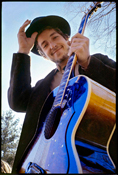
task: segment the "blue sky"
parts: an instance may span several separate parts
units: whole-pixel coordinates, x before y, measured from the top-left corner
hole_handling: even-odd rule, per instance
[[[24,1],[18,2],[12,2],[8,1],[10,2],[2,2],[2,97],[1,101],[2,107],[2,112],[10,109],[7,98],[7,92],[9,85],[10,77],[10,73],[12,61],[12,55],[18,51],[18,47],[17,34],[20,27],[24,22],[24,21],[28,19],[32,20],[37,17],[41,16],[54,15],[58,15],[64,17],[70,24],[72,32],[71,31],[71,36],[72,36],[77,33],[81,20],[84,14],[83,13],[73,19],[72,13],[69,13],[67,9],[68,2],[22,2]],[[30,55],[31,57],[31,68],[32,86],[34,86],[36,82],[40,79],[44,77],[55,67],[54,63],[53,63],[31,53]],[[115,60],[112,55],[108,55],[107,52],[95,46],[91,45],[91,38],[89,38],[90,40],[90,53],[92,54],[100,52],[104,54],[106,54],[110,57]],[[18,113],[14,112],[15,116],[20,118],[21,123],[22,123],[24,119],[25,113]],[[84,36],[88,37],[89,35],[86,28]],[[73,4],[76,6],[76,3]]]

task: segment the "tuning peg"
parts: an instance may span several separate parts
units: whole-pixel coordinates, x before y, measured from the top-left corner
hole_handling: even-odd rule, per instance
[[[101,8],[101,4],[96,5],[99,7],[97,8]]]
[[[97,11],[97,7],[94,11],[96,12]]]

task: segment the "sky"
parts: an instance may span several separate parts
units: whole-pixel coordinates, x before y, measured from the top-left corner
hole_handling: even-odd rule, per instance
[[[66,19],[69,23],[71,27],[71,37],[75,34],[77,33],[81,20],[84,14],[85,13],[81,13],[78,18],[78,16],[74,18],[73,18],[72,13],[69,13],[68,9],[67,11],[68,3],[68,2],[37,2],[22,2],[24,1],[19,2],[5,1],[7,2],[2,2],[2,56],[1,60],[2,64],[2,83],[1,81],[2,86],[1,93],[2,93],[1,104],[1,113],[11,109],[10,108],[8,102],[7,93],[9,86],[10,78],[10,74],[12,62],[12,59],[13,53],[17,53],[18,49],[18,45],[17,34],[20,27],[24,22],[24,21],[28,19],[32,20],[37,17],[42,16],[53,15],[57,15],[62,17]],[[32,80],[31,85],[34,86],[36,82],[42,78],[44,78],[54,67],[55,69],[55,64],[47,60],[32,53],[30,53],[31,59],[31,76]],[[110,58],[115,59],[112,54],[108,55],[106,49],[105,51],[90,43],[90,54],[99,53],[107,54]],[[20,113],[13,111],[14,116],[20,118],[20,124],[22,124],[24,120],[25,113]],[[87,38],[89,35],[87,31],[87,26],[84,34]],[[76,2],[74,4],[76,7]],[[91,38],[89,38],[90,40],[91,42]]]

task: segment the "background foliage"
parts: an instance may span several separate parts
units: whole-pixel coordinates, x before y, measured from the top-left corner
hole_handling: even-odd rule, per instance
[[[17,124],[19,124],[19,119],[15,118],[16,117],[12,114],[12,110],[11,110],[4,112],[2,116],[1,117],[1,158],[7,162],[12,166],[14,161],[16,151],[18,144],[19,139],[21,130],[21,127]]]

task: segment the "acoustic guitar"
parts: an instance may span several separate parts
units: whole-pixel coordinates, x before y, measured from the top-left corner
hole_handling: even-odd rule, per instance
[[[40,117],[46,120],[43,122],[41,131],[36,133],[35,137],[32,141],[29,149],[22,163],[19,173],[60,173],[73,173],[83,173],[81,162],[81,158],[97,164],[102,167],[105,167],[108,171],[114,172],[115,166],[114,160],[109,151],[114,149],[111,144],[115,128],[116,119],[115,114],[115,100],[116,98],[115,93],[87,77],[82,75],[74,77],[69,80],[70,75],[75,64],[77,60],[76,54],[70,55],[70,57],[66,66],[64,74],[61,81],[60,86],[54,89],[47,98],[44,104],[40,113]],[[92,5],[88,11],[82,19],[78,32],[83,34],[88,19],[94,11],[96,11],[99,6],[100,8],[100,2],[97,2]],[[80,150],[80,147],[83,148],[83,154]],[[97,159],[97,154],[100,159],[101,160]],[[85,152],[85,148],[89,151]]]

